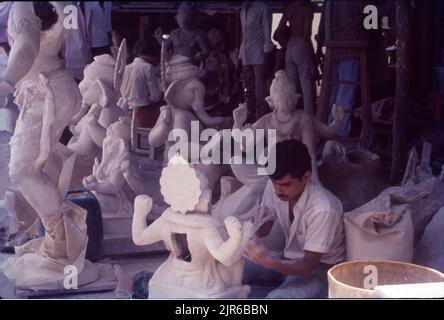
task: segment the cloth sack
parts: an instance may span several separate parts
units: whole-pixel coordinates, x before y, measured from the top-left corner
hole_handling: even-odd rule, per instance
[[[350,261],[359,260],[389,260],[405,262],[411,262],[413,254],[413,239],[414,235],[412,217],[409,204],[396,201],[396,195],[405,191],[400,187],[391,187],[382,192],[379,196],[366,204],[350,212],[344,213],[344,220],[346,236],[347,259]]]

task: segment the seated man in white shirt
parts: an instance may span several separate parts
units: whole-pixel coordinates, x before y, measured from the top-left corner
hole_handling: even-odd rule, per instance
[[[261,286],[268,285],[275,287],[266,297],[271,298],[326,298],[328,289],[327,274],[328,269],[335,264],[345,261],[345,243],[341,202],[331,193],[320,185],[311,181],[311,162],[307,147],[301,142],[297,140],[286,140],[276,144],[276,169],[270,178],[264,193],[262,203],[266,210],[270,210],[275,218],[274,222],[268,223],[259,229],[258,236],[262,237],[268,235],[273,228],[275,234],[282,236],[285,243],[278,255],[272,253],[266,246],[272,238],[261,239],[263,246],[252,240],[247,249],[245,255],[248,260],[245,267],[244,276],[244,282],[253,286],[251,297],[258,298],[254,290],[255,285]]]
[[[162,93],[160,89],[160,71],[156,66],[158,59],[158,53],[155,47],[148,44],[143,44],[138,49],[137,56],[132,63],[126,66],[121,88],[121,95],[127,102],[129,109],[133,111],[132,124],[132,138],[135,134],[135,127],[137,121],[137,126],[151,128],[156,123],[159,113],[160,106],[158,103],[162,98]]]

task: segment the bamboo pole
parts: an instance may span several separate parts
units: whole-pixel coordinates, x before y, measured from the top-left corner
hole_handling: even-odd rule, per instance
[[[396,86],[395,109],[394,113],[393,134],[392,165],[390,178],[393,185],[401,180],[407,159],[407,115],[410,95],[411,75],[411,54],[409,10],[409,1],[405,0],[398,0],[395,5],[396,15],[397,37],[397,47]]]

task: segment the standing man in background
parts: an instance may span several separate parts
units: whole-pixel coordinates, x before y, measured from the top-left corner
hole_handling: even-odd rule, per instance
[[[111,54],[110,43],[110,32],[112,31],[111,18],[112,3],[109,1],[96,1],[94,2],[84,2],[85,12],[85,17],[87,29],[87,36],[91,49],[93,57],[98,55],[107,54]]]
[[[277,30],[284,32],[288,21],[289,25],[290,37],[286,46],[285,63],[285,68],[289,78],[293,81],[297,89],[297,93],[302,95],[304,104],[304,110],[313,115],[316,95],[314,76],[314,51],[311,39],[311,34],[314,12],[309,0],[304,0],[300,1],[293,1],[287,4]]]
[[[245,92],[245,100],[247,105],[248,111],[247,123],[254,123],[255,120],[266,114],[264,74],[264,55],[272,51],[274,47],[271,41],[271,12],[265,3],[261,1],[245,1],[243,5],[240,15],[242,30],[242,40],[239,57],[242,61]]]
[[[125,67],[124,77],[120,91],[123,98],[127,100],[128,106],[132,113],[131,134],[133,147],[136,142],[136,126],[140,126],[152,128],[155,124],[160,113],[160,106],[158,103],[162,98],[162,93],[160,89],[160,70],[156,68],[159,58],[157,54],[158,52],[156,47],[147,43],[143,43],[138,49],[137,56],[132,63]],[[143,117],[138,116],[138,111],[142,108],[148,116],[147,121],[143,121]]]

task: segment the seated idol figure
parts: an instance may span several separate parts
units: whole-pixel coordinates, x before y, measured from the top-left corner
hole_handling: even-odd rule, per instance
[[[206,177],[200,171],[195,169],[181,156],[177,155],[171,159],[167,167],[163,169],[160,181],[162,194],[167,202],[171,207],[164,211],[161,216],[147,227],[146,218],[150,213],[153,203],[150,197],[143,195],[137,197],[135,201],[135,210],[132,228],[133,242],[138,245],[148,245],[162,240],[170,252],[168,259],[156,270],[149,282],[149,298],[246,298],[250,290],[249,286],[242,285],[244,259],[242,255],[245,248],[254,233],[254,224],[249,221],[243,224],[235,217],[228,217],[224,220],[219,220],[208,213],[211,194]]]
[[[104,214],[111,213],[121,215],[132,215],[132,206],[135,196],[143,193],[143,183],[140,178],[141,175],[135,162],[131,156],[129,144],[130,144],[130,120],[126,117],[121,117],[118,121],[109,126],[107,130],[107,135],[103,142],[103,150],[100,162],[96,157],[92,174],[83,179],[83,186],[87,189],[92,191],[98,200]]]

